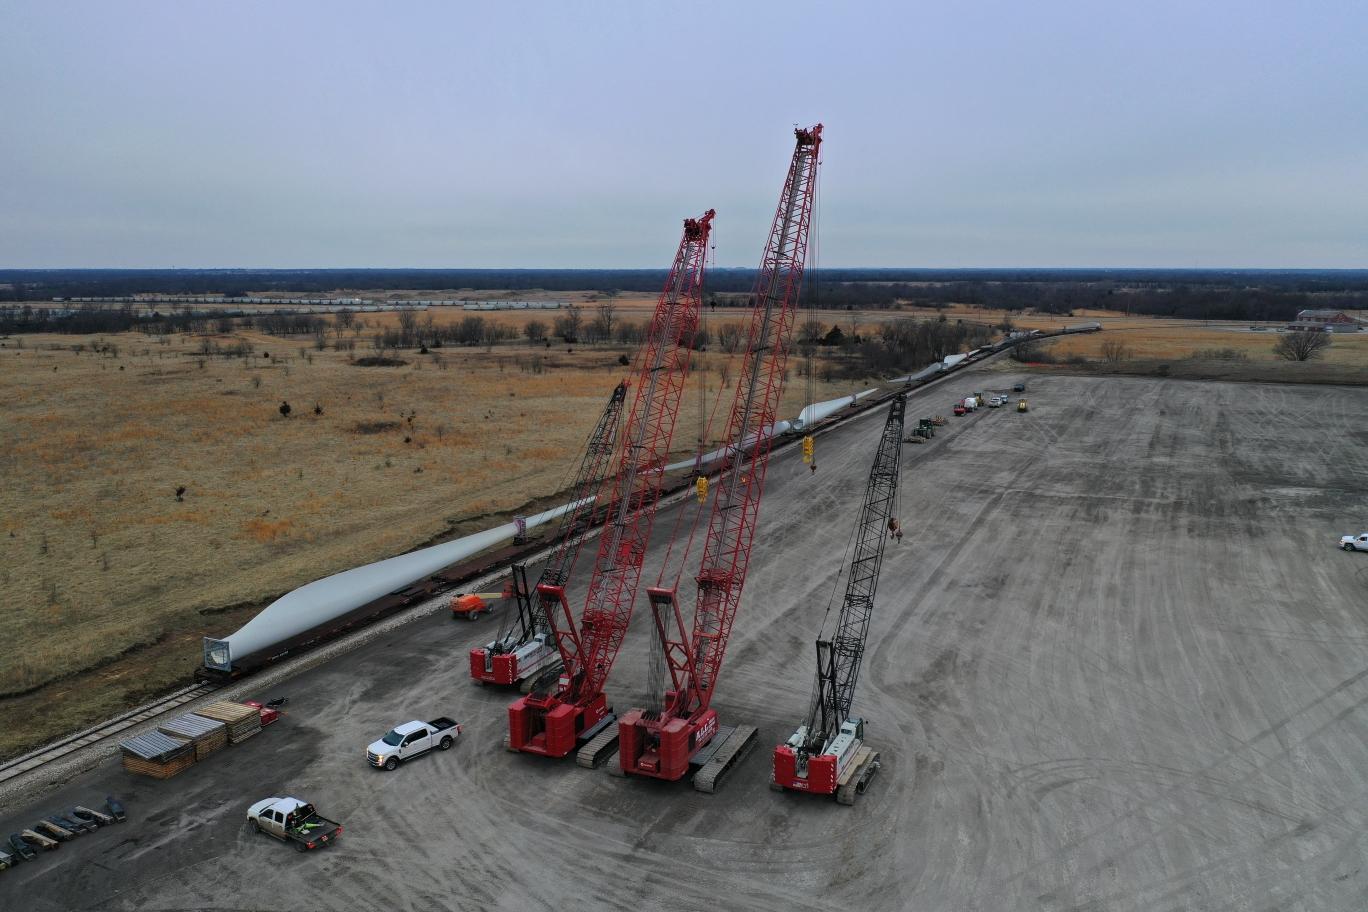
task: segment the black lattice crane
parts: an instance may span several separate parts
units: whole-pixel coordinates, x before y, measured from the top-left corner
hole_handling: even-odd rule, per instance
[[[857,522],[845,593],[833,635],[816,639],[817,674],[808,718],[787,741],[774,749],[772,787],[835,796],[839,802],[850,805],[879,769],[879,755],[864,743],[864,719],[852,715],[852,707],[874,606],[885,547],[890,539],[901,538],[901,530],[894,510],[897,497],[906,399],[902,392],[893,401],[879,441]]]

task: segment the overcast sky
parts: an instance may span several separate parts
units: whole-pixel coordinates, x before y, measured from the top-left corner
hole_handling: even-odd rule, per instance
[[[820,266],[1131,266],[1368,267],[1368,3],[1363,0],[1057,0],[865,4],[781,2],[596,3],[90,2],[0,0],[0,267],[667,267],[684,217],[715,206],[718,266],[756,266],[792,147],[793,124],[825,123],[817,237]]]

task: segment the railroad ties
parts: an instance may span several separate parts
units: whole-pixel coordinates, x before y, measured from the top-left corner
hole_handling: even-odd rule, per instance
[[[201,683],[175,692],[90,728],[44,746],[0,765],[0,783],[14,779],[26,773],[68,756],[84,748],[112,738],[132,728],[209,694],[218,688],[216,684]]]

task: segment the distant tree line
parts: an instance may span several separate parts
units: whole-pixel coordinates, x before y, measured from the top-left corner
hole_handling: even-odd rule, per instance
[[[1368,309],[1368,270],[1215,271],[1189,270],[933,270],[836,268],[808,272],[801,305],[837,309],[880,309],[907,306],[938,308],[960,305],[1060,314],[1086,308],[1190,319],[1272,321],[1291,320],[1300,309]],[[661,270],[598,270],[0,270],[0,302],[48,301],[52,298],[126,296],[140,293],[233,296],[262,293],[331,294],[338,288],[435,290],[457,288],[560,291],[596,290],[610,300],[621,291],[658,293],[667,275]],[[714,269],[706,275],[705,300],[711,309],[747,306],[756,271],[748,269]],[[132,315],[110,316],[118,309],[102,308],[65,318],[83,326],[69,332],[109,332],[117,322],[131,328]],[[615,337],[617,327],[601,313],[583,317],[573,336]],[[0,312],[4,331],[44,331],[8,327],[55,319],[52,315],[18,314],[8,307]],[[153,321],[171,325],[187,317],[171,312]]]
[[[122,306],[80,305],[67,312],[24,304],[0,305],[0,333],[59,333],[82,334],[111,333],[136,330],[155,335],[176,332],[194,332],[213,324],[215,318],[181,312],[173,312],[153,314],[135,313],[132,307]]]

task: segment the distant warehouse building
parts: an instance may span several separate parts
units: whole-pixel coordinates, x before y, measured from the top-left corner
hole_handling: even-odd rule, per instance
[[[1341,311],[1325,310],[1302,310],[1297,315],[1296,320],[1287,326],[1288,330],[1306,330],[1342,333],[1359,331],[1364,328],[1364,322]]]

